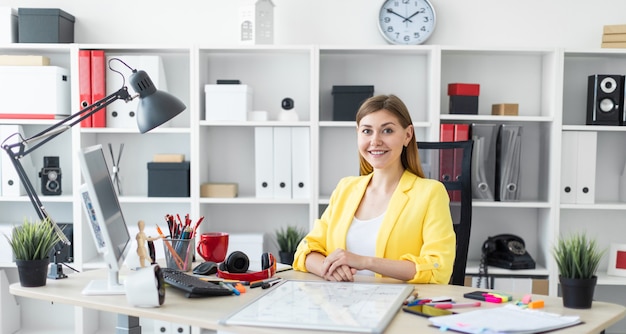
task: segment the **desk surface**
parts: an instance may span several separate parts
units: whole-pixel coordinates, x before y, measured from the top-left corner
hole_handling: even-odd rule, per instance
[[[142,308],[130,306],[124,296],[84,296],[81,292],[91,279],[102,279],[107,276],[105,270],[93,270],[80,273],[69,274],[67,279],[55,280],[48,280],[46,287],[24,288],[18,283],[11,284],[9,292],[18,296],[61,303],[98,310],[191,325],[202,328],[242,333],[320,333],[320,331],[312,331],[272,328],[227,326],[219,325],[218,321],[226,317],[268,290],[258,288],[250,289],[240,296],[231,296],[188,299],[178,290],[168,287],[164,304],[157,308]],[[561,298],[533,295],[534,300],[543,299],[545,303],[544,311],[567,315],[579,315],[584,324],[558,331],[558,333],[597,333],[617,322],[626,315],[626,307],[606,302],[594,302],[591,309],[582,310],[563,308]],[[428,326],[429,321],[425,318],[399,311],[384,333],[405,333],[408,328],[422,327],[419,333],[442,333],[436,328]],[[420,297],[425,298],[432,296],[451,296],[458,302],[474,301],[462,297],[463,293],[476,290],[476,288],[447,285],[416,285]],[[287,279],[310,280],[319,280],[318,276],[290,270],[276,275]],[[394,283],[399,281],[358,276],[357,281]],[[483,303],[483,307],[497,307],[501,304]],[[462,308],[454,311],[463,312],[475,310],[475,308]]]

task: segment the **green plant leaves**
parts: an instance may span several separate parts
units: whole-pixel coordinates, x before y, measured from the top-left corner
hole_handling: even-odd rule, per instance
[[[300,241],[306,236],[306,232],[297,228],[292,226],[289,226],[285,228],[281,228],[276,231],[276,240],[278,244],[280,251],[294,253],[295,252]]]
[[[38,221],[32,222],[25,219],[21,226],[14,226],[11,237],[5,235],[13,251],[15,258],[19,260],[31,260],[44,259],[49,256],[49,253],[60,239],[51,222],[47,219],[42,222]]]
[[[599,250],[596,240],[587,238],[586,234],[580,233],[575,233],[565,238],[560,238],[554,248],[553,253],[561,276],[569,278],[592,278],[596,273],[600,261],[606,250]]]

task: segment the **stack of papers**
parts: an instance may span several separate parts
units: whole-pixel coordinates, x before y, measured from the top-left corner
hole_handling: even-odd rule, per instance
[[[579,316],[567,316],[535,310],[527,309],[523,309],[514,305],[507,305],[499,308],[484,309],[451,315],[434,317],[428,319],[435,326],[439,327],[443,330],[452,330],[464,333],[480,333],[484,334],[501,333],[512,333],[516,334],[531,333],[536,333],[568,327],[581,323]]]

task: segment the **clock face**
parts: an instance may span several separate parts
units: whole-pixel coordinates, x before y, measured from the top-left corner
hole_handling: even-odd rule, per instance
[[[435,27],[435,11],[431,4],[428,0],[385,0],[380,10],[379,17],[379,27],[380,31],[386,40],[393,44],[397,44],[412,45],[421,44],[427,40],[433,32]]]

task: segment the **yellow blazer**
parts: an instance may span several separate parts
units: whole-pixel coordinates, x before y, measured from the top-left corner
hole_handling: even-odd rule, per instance
[[[376,257],[398,260],[407,260],[415,263],[416,275],[408,282],[413,283],[425,283],[448,284],[451,276],[455,257],[456,238],[449,207],[449,196],[443,184],[436,180],[421,178],[405,170],[390,201],[376,240],[375,253]],[[310,252],[318,252],[326,256],[337,248],[345,249],[348,229],[373,174],[364,176],[354,176],[342,178],[332,193],[329,204],[321,218],[316,220],[313,228],[299,245],[295,255],[293,266],[295,270],[306,271],[305,258]]]

